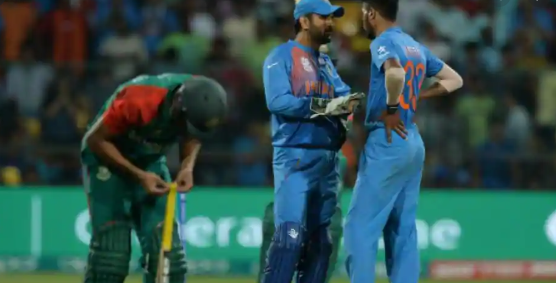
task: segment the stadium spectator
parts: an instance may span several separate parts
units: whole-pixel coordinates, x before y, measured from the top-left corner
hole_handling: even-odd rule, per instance
[[[85,16],[82,11],[77,8],[71,6],[70,0],[60,0],[54,10],[46,15],[39,23],[38,31],[40,40],[39,43],[46,50],[51,50],[46,57],[52,59],[58,67],[70,67],[76,71],[80,71],[85,67],[84,64],[87,57],[87,44],[88,46],[87,34],[88,30]]]
[[[233,56],[237,56],[240,55],[245,44],[249,44],[256,40],[257,26],[257,20],[254,14],[254,10],[250,9],[249,1],[235,2],[233,15],[225,20],[222,27],[223,34],[230,44],[230,51]]]
[[[243,186],[257,186],[261,187],[269,184],[270,176],[270,164],[267,159],[271,150],[268,135],[261,122],[253,122],[248,124],[246,134],[238,137],[234,142],[233,148],[235,156],[235,163],[234,165],[235,175],[237,179],[236,184]]]
[[[111,64],[113,78],[118,81],[123,81],[137,75],[147,62],[148,58],[148,53],[143,40],[140,34],[130,29],[124,18],[121,14],[113,14],[113,18],[111,18],[112,27],[113,31],[113,35],[106,37],[101,44],[99,54],[104,61]]]
[[[18,108],[18,102],[12,98],[0,100],[0,145],[7,145],[11,144],[15,142],[17,137],[21,135],[23,130],[21,122],[21,117]]]
[[[25,146],[12,152],[28,165],[18,168],[23,184],[66,184],[79,182],[79,143],[85,122],[123,80],[142,73],[187,72],[211,76],[219,80],[229,93],[230,114],[225,129],[206,140],[201,160],[195,173],[197,185],[261,185],[270,182],[271,174],[257,174],[261,179],[251,180],[241,176],[270,164],[263,145],[269,117],[260,80],[262,63],[269,49],[294,35],[291,16],[294,1],[164,0],[5,0],[0,2],[0,143],[0,159],[8,160],[2,152],[15,143]],[[436,55],[452,63],[464,76],[464,87],[458,94],[419,103],[418,125],[427,146],[427,169],[423,178],[423,187],[555,188],[556,182],[554,176],[556,152],[556,42],[555,37],[556,5],[555,1],[509,1],[401,0],[400,25],[430,48]],[[347,15],[338,21],[332,43],[342,78],[355,90],[368,90],[369,40],[359,33],[361,11],[359,1],[342,2]],[[74,66],[69,77],[54,78],[55,74],[67,71],[68,64]],[[237,165],[243,152],[247,152],[249,164]],[[355,175],[357,161],[352,159],[349,174]],[[502,176],[511,172],[513,179],[501,180]]]
[[[11,65],[8,69],[6,80],[7,93],[18,100],[21,113],[26,116],[34,117],[38,117],[39,113],[40,104],[45,94],[46,90],[53,80],[54,74],[54,70],[51,65],[38,61],[35,50],[35,46],[29,41],[22,45],[21,52],[21,57],[19,61]]]
[[[51,145],[61,145],[78,144],[80,140],[81,134],[80,129],[83,130],[84,123],[89,118],[86,109],[83,105],[82,98],[78,96],[70,76],[62,75],[56,80],[47,93],[42,103],[41,123],[42,125],[42,141]]]
[[[171,48],[177,52],[178,61],[185,72],[197,73],[201,71],[204,59],[210,50],[211,40],[210,38],[193,33],[191,28],[189,15],[186,15],[180,18],[180,30],[167,34],[159,46],[157,54],[159,56],[167,55]]]
[[[517,169],[515,161],[511,156],[516,153],[516,148],[509,141],[505,139],[504,132],[504,126],[503,122],[494,119],[490,124],[488,136],[477,148],[478,160],[477,158],[475,177],[481,180],[480,186],[489,189],[505,189],[512,188],[515,184],[515,179],[518,175]]]
[[[467,77],[466,84],[468,91],[462,95],[456,106],[456,113],[464,122],[469,137],[468,142],[471,147],[475,147],[486,141],[488,134],[488,122],[494,113],[496,106],[496,102],[492,94],[488,93],[481,78],[477,76]]]
[[[29,33],[34,27],[37,18],[38,10],[33,0],[5,0],[0,2],[0,16],[2,17],[3,27],[3,43],[4,59],[11,61],[19,59],[20,45],[29,38]]]
[[[178,19],[175,13],[170,9],[168,4],[163,0],[147,0],[142,8],[142,28],[146,46],[150,54],[154,54],[158,46],[164,35],[167,33],[176,31],[179,27]]]

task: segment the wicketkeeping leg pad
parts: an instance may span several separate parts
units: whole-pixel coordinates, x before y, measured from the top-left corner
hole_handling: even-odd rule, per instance
[[[292,222],[286,222],[279,225],[276,230],[269,249],[267,259],[263,283],[290,283],[297,268],[301,252],[303,248],[305,229],[301,224]]]
[[[151,236],[145,239],[143,248],[144,254],[141,264],[146,272],[144,279],[144,283],[154,283],[156,278],[158,264],[159,264],[159,258],[162,240],[163,226],[161,223],[153,232]],[[184,249],[179,237],[177,224],[175,222],[174,225],[172,240],[172,247],[168,257],[170,263],[169,278],[169,283],[184,283],[187,268]]]
[[[298,273],[298,282],[302,283],[325,282],[329,266],[330,258],[333,248],[332,240],[329,232],[327,226],[321,226],[312,234],[308,240],[308,244],[305,250],[301,266]]]
[[[131,257],[131,224],[120,222],[114,222],[93,231],[88,259],[88,263],[84,283],[123,283],[129,272],[129,265]]]

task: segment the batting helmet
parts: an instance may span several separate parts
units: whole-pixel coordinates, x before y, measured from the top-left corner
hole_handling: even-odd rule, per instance
[[[206,133],[210,132],[222,123],[225,118],[227,110],[227,102],[226,93],[224,89],[218,82],[213,79],[201,76],[195,76],[180,85],[175,94],[175,105],[178,111],[176,116],[180,123],[186,123],[188,133]]]

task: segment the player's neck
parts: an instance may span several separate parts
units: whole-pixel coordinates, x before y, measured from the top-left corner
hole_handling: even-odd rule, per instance
[[[378,36],[388,29],[389,29],[393,27],[397,26],[395,22],[384,22],[378,25],[377,24],[376,31],[376,36]]]
[[[301,33],[298,33],[295,39],[295,41],[302,45],[310,48],[316,51],[318,51],[320,47],[320,44],[313,42],[307,34],[303,32],[299,32]]]

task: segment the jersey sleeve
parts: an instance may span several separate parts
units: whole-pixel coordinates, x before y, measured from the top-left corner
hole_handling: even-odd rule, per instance
[[[438,74],[443,67],[445,63],[431,52],[426,46],[422,45],[421,46],[421,47],[423,51],[426,58],[426,77],[433,77]]]
[[[338,97],[345,96],[351,93],[351,88],[344,82],[343,81],[339,75],[336,68],[335,67],[332,63],[331,60],[327,60],[327,64],[329,64],[330,69],[332,73],[331,75],[333,80],[333,84],[335,89],[335,96]]]
[[[373,64],[381,71],[384,63],[389,59],[395,59],[399,60],[399,56],[396,54],[396,50],[394,45],[392,41],[388,38],[384,37],[378,37],[372,42],[370,46],[372,59]]]
[[[107,108],[102,119],[104,126],[113,134],[121,134],[135,127],[143,126],[149,123],[157,114],[158,106],[160,102],[160,95],[165,95],[165,90],[156,87],[140,86],[127,86],[121,90]]]
[[[274,50],[266,59],[263,66],[263,81],[266,101],[268,109],[271,113],[286,116],[300,118],[309,118],[311,113],[310,110],[310,99],[303,97],[297,97],[292,94],[292,86],[290,81],[291,57],[281,54],[280,50]]]

